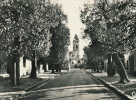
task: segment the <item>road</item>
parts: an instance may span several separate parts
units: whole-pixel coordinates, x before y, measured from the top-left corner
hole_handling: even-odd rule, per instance
[[[22,98],[18,100],[120,100],[112,91],[105,87],[104,86],[99,80],[87,74],[86,74],[84,70],[77,69],[74,69],[69,71],[69,73],[65,74],[64,74],[58,77],[53,80],[49,81],[48,83],[44,83],[38,86],[37,88],[30,92]]]

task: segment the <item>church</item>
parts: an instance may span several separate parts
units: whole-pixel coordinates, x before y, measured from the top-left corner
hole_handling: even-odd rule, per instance
[[[78,64],[79,65],[80,60],[79,57],[79,39],[77,35],[76,34],[73,40],[73,51],[69,52],[69,59],[71,68],[75,68]]]

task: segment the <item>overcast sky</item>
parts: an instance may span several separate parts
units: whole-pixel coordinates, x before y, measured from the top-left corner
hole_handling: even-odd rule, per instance
[[[68,18],[68,26],[70,30],[70,36],[71,44],[69,48],[71,52],[73,50],[72,45],[73,47],[73,39],[76,33],[78,36],[80,41],[79,46],[80,50],[79,48],[80,52],[80,57],[84,56],[83,55],[83,50],[82,50],[85,45],[86,45],[86,40],[85,42],[82,38],[82,36],[83,30],[81,29],[85,27],[84,26],[81,22],[80,17],[80,13],[81,9],[83,9],[85,3],[93,3],[93,0],[53,0],[53,1],[58,3],[62,5],[62,8],[65,14],[67,14]]]

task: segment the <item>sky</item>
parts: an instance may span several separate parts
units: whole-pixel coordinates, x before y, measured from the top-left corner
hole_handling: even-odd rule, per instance
[[[69,47],[69,50],[72,51],[73,49],[73,39],[76,33],[78,35],[79,39],[79,50],[80,58],[84,57],[83,56],[83,50],[84,46],[85,46],[89,43],[83,39],[82,40],[83,28],[86,26],[84,25],[83,25],[80,19],[80,13],[81,9],[83,9],[85,3],[93,3],[93,0],[54,0],[52,1],[58,3],[62,5],[62,8],[64,12],[68,17],[68,21],[67,25],[70,30],[70,39],[71,43]]]

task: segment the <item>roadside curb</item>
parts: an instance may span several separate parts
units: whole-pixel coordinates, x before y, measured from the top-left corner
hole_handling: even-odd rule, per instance
[[[45,82],[47,82],[51,80],[52,79],[48,79],[46,80],[45,80],[41,82],[35,84],[29,87],[28,87],[21,91],[12,92],[8,92],[0,93],[0,97],[9,97],[15,95],[23,95],[27,93],[28,91],[37,86]]]
[[[52,79],[46,79],[48,80],[43,80],[43,81],[35,84],[31,86],[24,89],[24,91],[28,92],[29,91],[33,88],[45,82],[47,82]]]
[[[89,72],[88,73],[85,69],[86,73],[87,73],[92,76],[98,79],[99,80],[106,86],[112,90],[123,98],[125,99],[123,100],[134,100],[134,98],[130,96],[123,93],[124,92],[118,89],[114,86],[102,79],[96,76],[95,76]]]
[[[5,97],[9,95],[22,95],[26,93],[26,91],[19,91],[17,92],[8,92],[0,93],[0,97]]]
[[[109,88],[111,89],[122,97],[126,99],[124,100],[134,100],[134,98],[130,96],[123,93],[124,92],[118,89],[114,86],[110,84],[104,80],[100,78],[96,78],[98,79]]]

